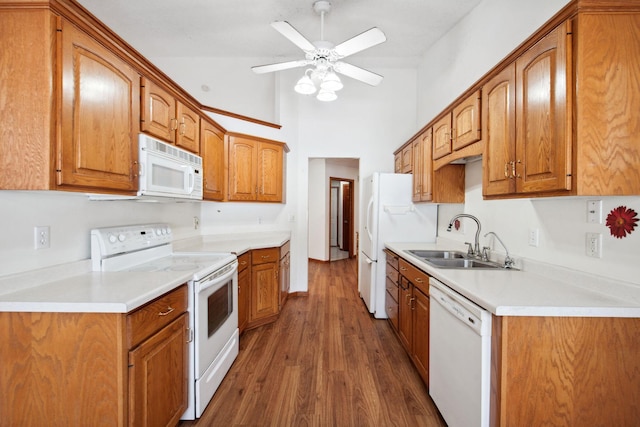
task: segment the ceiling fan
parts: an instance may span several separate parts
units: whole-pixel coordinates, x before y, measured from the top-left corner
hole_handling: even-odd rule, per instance
[[[317,98],[324,101],[331,101],[337,98],[336,91],[341,89],[343,85],[336,73],[341,74],[376,87],[384,78],[380,75],[342,61],[346,57],[384,42],[386,38],[385,34],[376,26],[337,45],[324,40],[324,17],[331,9],[331,1],[323,0],[313,2],[313,10],[321,16],[321,34],[320,41],[311,42],[286,21],[272,21],[271,26],[305,52],[305,59],[251,67],[253,71],[259,74],[309,66],[304,75],[296,84],[295,89],[298,93],[307,94],[314,94],[319,86]]]

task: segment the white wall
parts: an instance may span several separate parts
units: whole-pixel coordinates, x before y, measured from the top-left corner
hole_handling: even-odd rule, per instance
[[[328,217],[330,208],[329,185],[331,177],[350,179],[354,180],[354,222],[354,234],[353,238],[355,243],[359,227],[359,193],[360,189],[359,182],[359,169],[333,163],[330,159],[323,159],[311,158],[309,162],[309,179],[308,204],[309,208],[308,257],[315,260],[328,261],[330,257],[330,246]]]
[[[452,215],[463,211],[475,215],[481,220],[483,232],[496,231],[513,254],[536,261],[563,266],[593,274],[640,284],[640,268],[637,263],[640,250],[640,230],[623,239],[613,238],[604,224],[595,225],[586,223],[586,204],[589,199],[603,199],[603,221],[610,210],[623,204],[640,212],[640,197],[568,197],[486,201],[482,199],[482,175],[481,162],[466,165],[466,196],[464,205],[440,205],[439,210],[439,236],[461,241],[473,241],[476,227],[472,221],[464,220],[464,233],[447,233],[445,229]],[[522,42],[554,14],[567,4],[567,0],[553,0],[542,2],[519,0],[484,0],[448,34],[426,52],[419,70],[419,93],[418,106],[420,125],[424,125]],[[587,257],[585,253],[586,232],[601,233],[603,238],[603,254],[601,259]],[[539,247],[533,247],[528,244],[529,229],[539,229]],[[496,241],[494,248],[498,252],[505,253]],[[489,240],[481,237],[481,245],[487,244]]]
[[[78,193],[52,192],[0,191],[0,276],[86,259],[90,258],[90,232],[91,228],[154,222],[165,222],[171,225],[176,238],[188,238],[199,234],[193,227],[193,216],[200,216],[200,202],[163,204],[128,201],[90,201],[86,195]],[[34,226],[50,226],[50,248],[34,250]]]

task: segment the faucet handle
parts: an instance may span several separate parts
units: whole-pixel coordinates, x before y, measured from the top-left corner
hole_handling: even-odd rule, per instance
[[[484,261],[488,261],[489,259],[489,255],[490,247],[486,246],[485,245],[482,249],[482,255],[481,259]]]
[[[466,245],[468,245],[468,249],[467,254],[470,255],[475,255],[474,249],[473,248],[473,244],[469,242],[465,242]]]

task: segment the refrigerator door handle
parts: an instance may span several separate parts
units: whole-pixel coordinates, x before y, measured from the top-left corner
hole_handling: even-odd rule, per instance
[[[368,204],[367,209],[365,227],[366,230],[370,240],[373,241],[373,236],[371,232],[371,216],[374,200],[372,196]]]

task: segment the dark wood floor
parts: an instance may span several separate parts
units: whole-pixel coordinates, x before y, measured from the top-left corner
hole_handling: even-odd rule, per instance
[[[202,417],[195,422],[181,422],[181,426],[446,426],[434,406],[424,385],[386,320],[376,320],[369,315],[357,291],[355,258],[327,263],[309,263],[309,296],[289,298],[277,322],[246,332],[241,337],[239,355]]]

